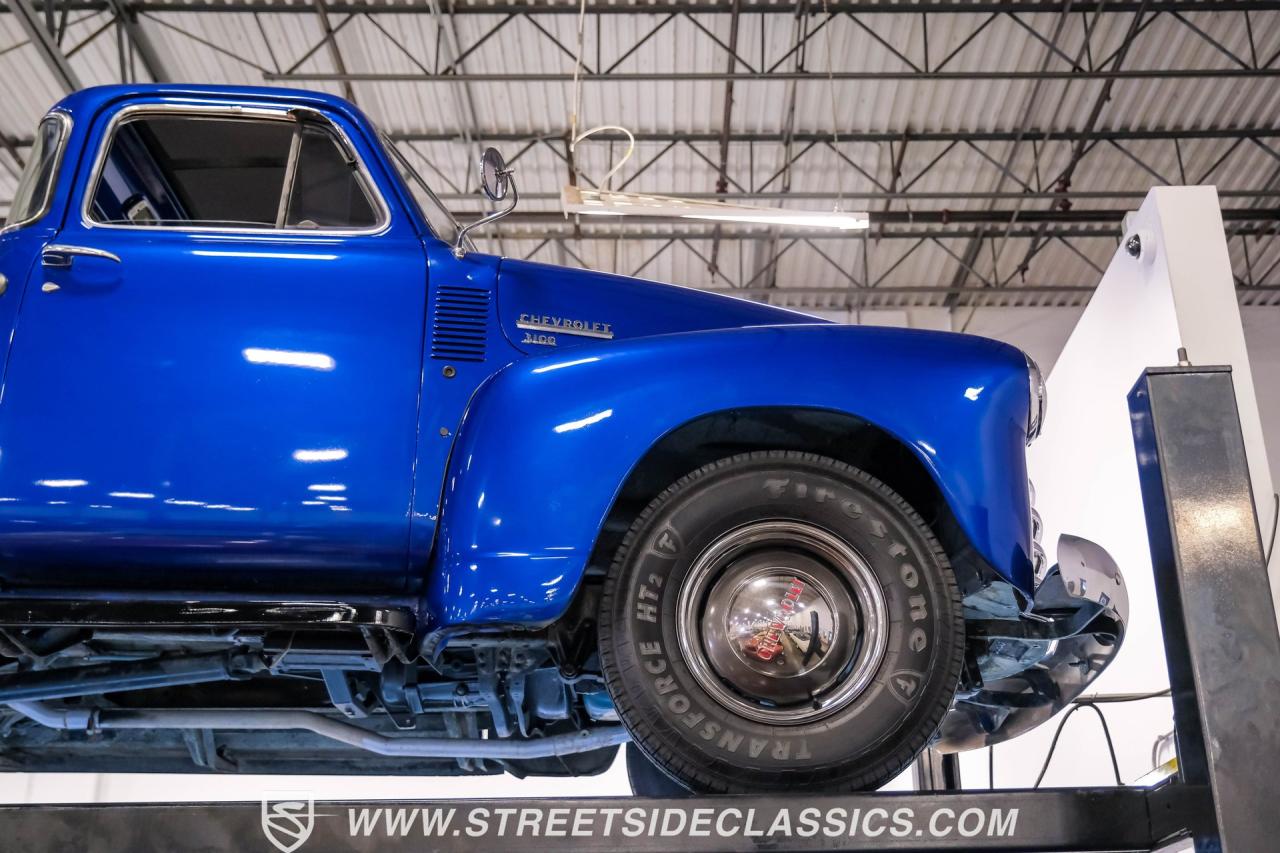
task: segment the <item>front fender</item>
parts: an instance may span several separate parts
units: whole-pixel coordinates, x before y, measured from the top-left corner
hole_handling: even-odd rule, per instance
[[[606,516],[635,463],[668,432],[704,415],[741,408],[788,407],[839,411],[867,420],[901,440],[926,466],[973,547],[996,571],[1027,592],[1031,590],[1030,526],[1024,446],[1029,399],[1025,357],[1013,347],[973,336],[885,328],[815,325],[746,328],[659,336],[575,347],[572,351],[519,361],[495,375],[476,395],[463,420],[446,478],[440,535],[433,558],[425,602],[433,630],[465,624],[550,622],[564,612],[582,575]]]

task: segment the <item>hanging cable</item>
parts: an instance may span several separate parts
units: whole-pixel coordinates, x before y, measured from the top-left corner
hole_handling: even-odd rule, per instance
[[[570,146],[570,153],[574,151],[579,143],[595,134],[606,131],[614,131],[622,133],[628,137],[628,147],[621,159],[606,173],[600,184],[603,189],[610,190],[610,183],[612,178],[631,157],[635,149],[635,137],[627,128],[617,125],[601,125],[590,129],[575,137],[571,137]]]
[[[1067,722],[1075,713],[1083,708],[1088,708],[1094,711],[1100,720],[1108,749],[1113,770],[1115,782],[1118,787],[1123,785],[1118,763],[1116,751],[1106,719],[1100,708],[1090,702],[1081,702],[1073,706],[1061,720],[1055,732],[1043,764],[1032,788],[1039,788],[1046,774],[1056,750],[1059,739]]]
[[[570,121],[569,144],[569,152],[572,157],[578,144],[595,134],[605,131],[617,131],[628,137],[628,147],[621,159],[606,174],[600,184],[603,189],[609,189],[611,179],[631,157],[635,149],[635,137],[627,128],[617,125],[602,125],[594,127],[579,134],[577,129],[580,121],[582,108],[582,80],[585,22],[587,6],[586,0],[580,0],[579,8]],[[571,162],[574,177],[573,184],[577,185],[577,166],[575,157]]]
[[[1095,694],[1079,698],[1072,703],[1072,707],[1061,720],[1054,735],[1034,787],[1038,788],[1042,781],[1053,757],[1061,734],[1067,722],[1076,711],[1083,707],[1089,707],[1099,716],[1108,748],[1117,785],[1122,785],[1116,751],[1109,730],[1105,716],[1098,705],[1127,703],[1171,696],[1171,688],[1165,688],[1161,690],[1141,693]],[[989,757],[989,780],[994,778],[994,747],[988,747]]]

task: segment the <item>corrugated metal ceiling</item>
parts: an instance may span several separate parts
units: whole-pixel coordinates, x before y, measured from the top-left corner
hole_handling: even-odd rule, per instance
[[[1153,183],[1216,183],[1226,208],[1258,211],[1261,222],[1227,224],[1274,231],[1276,197],[1230,196],[1230,192],[1280,191],[1280,80],[1260,73],[1235,78],[1117,79],[1102,105],[1103,79],[1006,79],[734,80],[726,172],[732,193],[788,192],[795,198],[759,200],[796,207],[829,208],[845,192],[844,208],[920,213],[1016,210],[1044,215],[1060,202],[1043,198],[972,198],[975,193],[1051,192],[1079,143],[1089,147],[1071,176],[1070,191],[1114,195],[1071,199],[1072,210],[1129,210]],[[472,167],[479,142],[496,135],[545,137],[546,141],[501,143],[518,168],[523,214],[554,213],[568,173],[565,146],[573,88],[568,80],[471,79],[474,75],[569,74],[574,67],[577,15],[545,14],[547,2],[528,2],[528,14],[478,13],[484,2],[464,3],[468,14],[434,16],[428,3],[408,0],[393,12],[384,3],[329,5],[336,49],[351,75],[418,75],[416,80],[354,80],[355,101],[391,133],[433,137],[408,143],[424,173],[464,213],[479,210]],[[1079,303],[1115,250],[1114,221],[1080,224],[1087,237],[1053,222],[1047,239],[1003,238],[1003,224],[895,224],[841,239],[713,239],[713,230],[690,225],[626,224],[619,238],[544,240],[552,232],[574,234],[573,223],[526,219],[499,230],[502,252],[710,287],[805,289],[773,300],[824,308],[868,301],[867,282],[885,290],[874,301],[944,304],[946,294],[895,295],[896,288],[1005,285],[1009,302]],[[819,1],[804,15],[743,11],[738,19],[736,72],[809,72],[845,72],[1062,72],[1098,68],[1124,46],[1135,12],[1029,12],[1047,4],[984,4],[982,12],[837,14],[827,23]],[[334,74],[338,69],[314,5],[267,0],[245,4],[138,3],[139,22],[173,80],[257,84],[274,75]],[[648,193],[712,193],[716,186],[727,82],[720,80],[619,80],[587,79],[580,126],[619,124],[648,135],[702,134],[696,141],[643,141],[613,184]],[[587,15],[583,59],[591,72],[710,74],[730,72],[731,2],[702,13],[672,15],[641,3],[633,14]],[[1280,10],[1254,3],[1255,11],[1182,11],[1169,2],[1157,4],[1123,58],[1122,69],[1269,69],[1280,52]],[[62,92],[11,13],[0,13],[0,132],[20,141]],[[76,2],[60,43],[83,84],[120,82],[122,44],[129,79],[150,79],[107,10]],[[1098,131],[1256,129],[1258,137],[1173,139],[973,141],[960,138],[967,133],[1083,130],[1096,107]],[[1237,274],[1243,283],[1277,285],[1280,239],[1262,234],[1229,241]],[[780,135],[790,132],[890,133],[897,141],[736,142],[742,134]],[[596,180],[607,171],[621,144],[592,140],[577,150],[580,173]],[[442,78],[455,36],[467,82]],[[0,201],[13,193],[15,164],[0,152]],[[920,195],[907,201],[857,198],[887,188]],[[343,94],[343,82],[302,79],[294,84]],[[965,264],[976,227],[994,233]],[[953,141],[915,139],[928,132],[953,132]],[[587,236],[620,225],[580,225]],[[1020,234],[1039,223],[1014,224]]]

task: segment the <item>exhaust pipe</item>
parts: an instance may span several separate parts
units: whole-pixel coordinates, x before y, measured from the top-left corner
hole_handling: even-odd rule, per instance
[[[506,760],[543,758],[570,755],[622,744],[630,739],[623,726],[607,726],[531,740],[387,736],[313,712],[299,711],[62,709],[34,701],[10,701],[9,707],[36,722],[51,728],[84,731],[136,729],[199,729],[259,731],[270,730],[305,730],[368,752],[391,757],[456,759],[461,758]]]

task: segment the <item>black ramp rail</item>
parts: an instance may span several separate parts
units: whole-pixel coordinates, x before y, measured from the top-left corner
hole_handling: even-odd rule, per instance
[[[1058,790],[931,794],[872,794],[838,797],[713,797],[678,800],[623,798],[548,800],[316,803],[310,820],[306,802],[288,812],[300,820],[275,819],[276,850],[289,846],[300,826],[311,828],[299,851],[442,851],[545,851],[703,853],[708,851],[979,850],[1058,851],[1149,850],[1152,842],[1147,793],[1136,789],[1111,788],[1084,791]],[[270,804],[41,807],[41,820],[32,821],[19,806],[0,810],[0,829],[8,849],[168,851],[207,850],[272,851],[262,820],[264,807],[270,823],[277,816]]]

